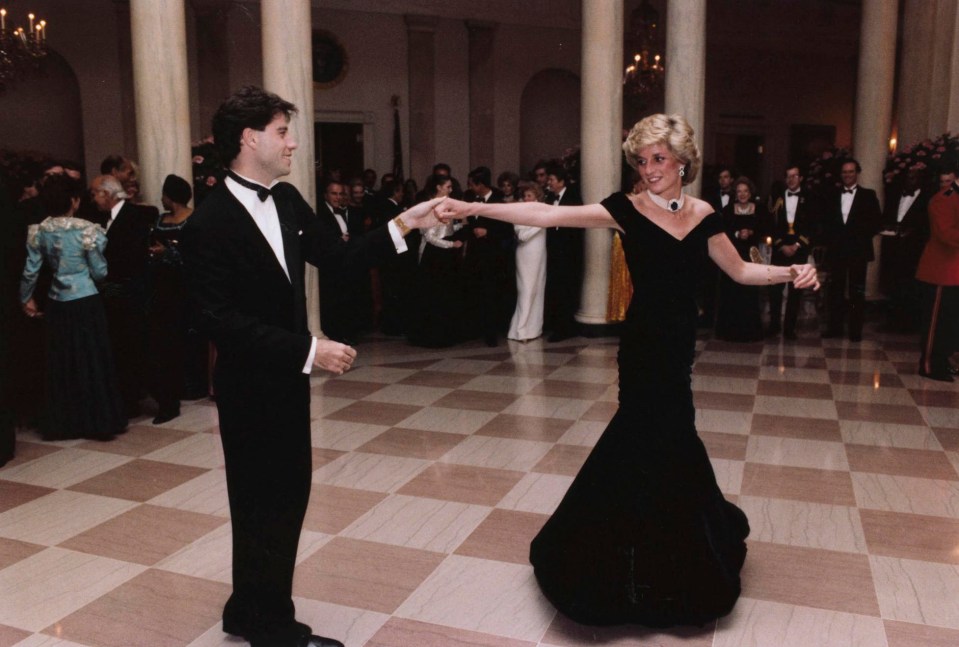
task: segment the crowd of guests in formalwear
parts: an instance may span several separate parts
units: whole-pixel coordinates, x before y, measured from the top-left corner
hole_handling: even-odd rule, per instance
[[[120,155],[104,158],[99,175],[87,183],[78,164],[25,154],[4,154],[0,171],[0,244],[3,248],[0,364],[1,436],[11,445],[15,427],[37,428],[46,441],[79,438],[108,440],[125,431],[129,421],[152,411],[154,425],[166,422],[180,415],[180,400],[209,396],[208,342],[193,328],[177,236],[191,215],[192,183],[172,174],[164,180],[161,210],[140,203],[137,165]]]
[[[472,217],[467,222],[439,225],[422,233],[414,232],[405,240],[413,254],[401,254],[369,272],[321,276],[320,302],[323,332],[331,338],[352,345],[372,329],[390,336],[405,336],[411,345],[438,348],[478,339],[492,348],[504,337],[524,343],[547,334],[550,341],[561,341],[578,333],[574,317],[579,304],[583,257],[583,231],[561,227],[547,229],[512,225]],[[316,212],[340,227],[344,247],[358,242],[357,238],[415,204],[441,196],[493,203],[535,201],[566,205],[581,204],[578,187],[561,159],[539,162],[526,180],[512,172],[502,172],[494,179],[489,167],[477,167],[468,173],[463,187],[446,163],[437,163],[420,188],[412,179],[402,183],[391,174],[384,174],[376,191],[377,174],[370,168],[360,177],[345,181],[336,171],[319,180],[323,197]]]
[[[125,429],[127,421],[141,415],[147,394],[156,402],[154,424],[179,416],[180,401],[209,395],[209,363],[216,353],[192,325],[177,237],[192,213],[193,183],[171,174],[163,184],[162,210],[139,203],[139,171],[134,161],[119,155],[104,158],[99,174],[87,184],[78,163],[7,154],[2,159],[3,345],[4,380],[4,425],[36,425],[45,438],[109,438]],[[907,170],[887,191],[884,211],[874,190],[859,185],[860,164],[850,158],[840,163],[840,188],[812,191],[800,165],[791,163],[768,196],[760,196],[753,181],[728,167],[716,168],[716,184],[704,196],[722,216],[727,235],[743,259],[786,266],[814,259],[826,279],[822,337],[862,340],[867,264],[873,260],[873,236],[881,234],[880,289],[885,298],[888,330],[923,335],[923,376],[952,380],[951,355],[957,350],[954,309],[956,225],[947,214],[929,221],[935,203],[944,214],[956,200],[955,163],[947,163],[938,178],[918,169]],[[375,269],[320,273],[320,304],[323,333],[352,346],[371,330],[406,338],[411,345],[438,348],[478,339],[493,347],[504,337],[523,343],[541,337],[557,342],[575,335],[583,268],[583,230],[560,227],[538,228],[472,217],[411,234],[405,241],[411,253],[400,254]],[[495,203],[535,201],[559,205],[582,204],[577,183],[561,159],[537,163],[527,177],[480,167],[470,170],[463,187],[447,164],[437,163],[422,185],[370,169],[349,181],[336,172],[321,177],[316,213],[342,231],[342,245],[350,246],[412,205],[440,196]],[[707,270],[699,290],[701,323],[720,339],[745,343],[781,335],[787,341],[796,339],[802,292],[791,286],[747,287]],[[90,393],[92,383],[104,392]]]
[[[921,376],[950,382],[956,371],[949,359],[959,348],[959,314],[953,293],[959,285],[959,188],[956,184],[956,160],[945,161],[935,172],[925,167],[908,168],[886,187],[885,208],[881,208],[876,191],[859,185],[860,164],[852,158],[838,160],[839,186],[815,189],[804,179],[801,165],[788,163],[783,180],[762,200],[752,180],[724,166],[718,169],[715,188],[707,190],[707,199],[722,216],[728,236],[743,259],[785,266],[814,259],[826,286],[824,309],[819,318],[826,323],[821,338],[845,338],[854,343],[863,339],[867,267],[874,259],[874,237],[880,235],[879,285],[885,311],[884,329],[893,333],[922,334]],[[796,340],[802,293],[792,285],[761,287],[741,285],[710,272],[704,278],[699,297],[702,326],[714,328],[715,338],[737,342],[754,342],[781,335],[785,341]],[[768,304],[768,320],[764,330],[763,303]]]

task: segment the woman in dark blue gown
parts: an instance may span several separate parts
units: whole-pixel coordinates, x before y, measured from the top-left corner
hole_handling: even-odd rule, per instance
[[[743,512],[723,498],[704,447],[695,430],[691,378],[697,316],[694,298],[698,277],[709,257],[737,282],[756,286],[793,281],[797,287],[819,287],[813,266],[776,267],[743,262],[724,232],[722,220],[705,201],[682,194],[682,186],[694,180],[701,164],[691,128],[681,115],[653,115],[636,124],[623,146],[629,161],[647,182],[648,191],[632,196],[616,192],[601,203],[577,207],[558,207],[535,203],[496,205],[447,201],[438,208],[442,218],[482,215],[516,224],[615,228],[620,232],[635,291],[623,328],[619,355],[620,387],[619,408],[551,518],[532,542],[529,558],[544,594],[562,613],[579,623],[597,625],[636,623],[648,626],[699,625],[729,613],[740,593],[739,573],[745,559],[748,522]]]

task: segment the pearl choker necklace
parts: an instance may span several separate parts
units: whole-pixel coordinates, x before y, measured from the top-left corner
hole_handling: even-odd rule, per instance
[[[647,195],[656,205],[673,213],[678,212],[683,207],[685,195],[682,191],[679,198],[667,200],[647,190]]]

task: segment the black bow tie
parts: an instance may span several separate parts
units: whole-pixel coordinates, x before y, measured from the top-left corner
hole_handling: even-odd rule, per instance
[[[335,210],[334,208],[334,213],[341,216],[347,216],[347,209],[345,208],[336,208]]]
[[[853,194],[855,193],[856,189],[843,189],[843,193],[846,194]]]
[[[231,170],[232,171],[228,171],[228,176],[242,186],[256,192],[257,196],[261,202],[265,202],[267,198],[273,195],[273,190],[257,183],[249,181],[241,177]]]
[[[731,191],[720,191],[720,195],[728,197],[731,196]]]
[[[800,192],[800,191],[793,192],[791,191],[787,191],[786,195],[789,197],[794,197],[799,196]]]

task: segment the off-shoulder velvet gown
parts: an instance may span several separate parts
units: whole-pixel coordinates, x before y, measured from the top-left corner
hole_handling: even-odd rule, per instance
[[[729,613],[741,592],[739,574],[745,558],[749,525],[743,512],[723,498],[703,444],[696,434],[691,384],[697,314],[694,298],[697,278],[708,258],[707,241],[712,235],[725,235],[719,214],[708,215],[682,240],[676,239],[637,211],[624,193],[615,193],[602,203],[624,231],[622,238],[627,262],[634,280],[634,296],[626,316],[618,358],[620,379],[619,408],[557,509],[531,544],[530,559],[544,595],[565,615],[582,624],[603,625],[635,623],[653,627],[702,624]]]

